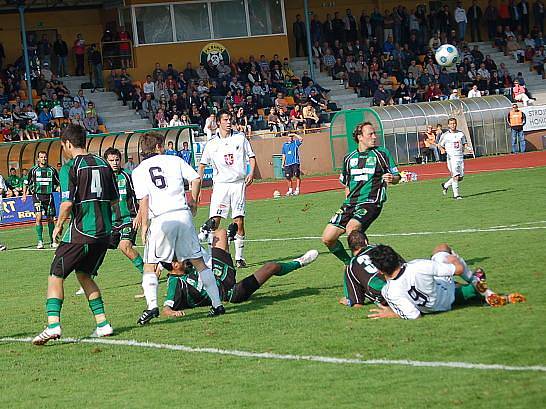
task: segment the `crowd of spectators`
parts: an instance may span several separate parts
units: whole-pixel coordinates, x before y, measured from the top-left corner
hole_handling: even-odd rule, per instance
[[[215,114],[221,109],[226,109],[231,112],[236,128],[248,134],[253,130],[267,129],[280,133],[292,129],[318,127],[321,122],[321,113],[338,108],[328,100],[328,90],[315,83],[305,71],[301,78],[296,75],[287,58],[280,60],[278,54],[268,61],[265,55],[261,55],[258,61],[252,55],[247,59],[241,58],[228,64],[221,60],[216,66],[210,61],[195,68],[188,62],[184,69],[179,70],[171,64],[164,67],[157,63],[150,74],[143,80],[134,80],[125,69],[111,71],[110,87],[115,90],[124,105],[128,105],[155,127],[161,127],[192,124],[199,126],[200,130],[209,137],[216,132]]]
[[[498,64],[488,55],[483,55],[478,46],[470,47],[465,41],[468,37],[481,42],[481,27],[487,27],[488,39],[507,55],[511,55],[521,63],[528,61],[539,76],[544,74],[544,3],[538,0],[531,6],[524,0],[519,3],[501,4],[498,8],[490,1],[484,12],[475,1],[467,11],[459,1],[453,10],[446,4],[437,10],[427,12],[425,5],[418,5],[412,10],[400,5],[381,13],[376,7],[370,15],[364,11],[356,18],[348,8],[343,18],[339,12],[326,15],[323,21],[316,15],[312,15],[310,21],[311,49],[314,65],[348,88],[353,89],[360,96],[373,98],[373,105],[401,104],[424,101],[435,101],[464,96],[480,96],[492,94],[504,94],[514,98],[514,82],[525,85],[521,72],[511,74],[503,63]],[[460,63],[450,67],[442,67],[437,64],[433,53],[439,46],[447,43],[455,45],[459,49]],[[293,25],[293,32],[296,39],[296,56],[306,52],[306,37],[304,24],[298,14]],[[535,24],[531,25],[531,16]]]

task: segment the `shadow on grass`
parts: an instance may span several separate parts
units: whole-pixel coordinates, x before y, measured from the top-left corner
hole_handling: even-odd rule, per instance
[[[248,267],[259,268],[265,264],[265,263],[272,262],[282,262],[291,261],[297,258],[298,258],[304,254],[304,252],[300,252],[289,256],[286,256],[282,258],[277,258],[262,260],[251,263],[248,264]],[[319,251],[319,255],[325,255],[330,254],[328,250],[322,250],[324,251]],[[314,247],[310,247],[309,250],[310,250]],[[241,269],[237,271],[241,271],[243,269]],[[317,247],[321,247],[319,246],[314,246]]]
[[[483,262],[484,261],[490,259],[490,257],[474,257],[476,258],[466,259],[465,260],[468,265],[472,265],[472,266]]]
[[[474,197],[496,193],[505,192],[513,189],[508,188],[510,189],[499,189],[487,191],[479,192],[480,193],[468,194],[464,195],[464,198]]]

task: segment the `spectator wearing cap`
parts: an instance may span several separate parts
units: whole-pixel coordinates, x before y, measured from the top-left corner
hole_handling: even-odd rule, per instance
[[[459,94],[458,89],[453,89],[450,95],[449,96],[449,100],[456,100],[460,99],[460,95]]]
[[[99,132],[99,125],[96,116],[94,116],[92,111],[87,111],[86,114],[85,118],[83,120],[83,124],[88,133],[93,134],[98,134]]]
[[[526,87],[520,83],[520,82],[517,78],[513,83],[514,85],[512,89],[512,91],[513,99],[518,102],[522,102],[524,106],[528,106],[531,102],[532,100],[527,94]]]

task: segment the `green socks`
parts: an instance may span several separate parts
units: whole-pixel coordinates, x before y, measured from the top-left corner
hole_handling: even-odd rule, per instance
[[[55,224],[53,223],[48,223],[48,227],[49,237],[52,243],[53,241],[52,237],[53,235],[53,231],[55,227]]]
[[[38,241],[43,241],[43,227],[41,223],[37,225],[36,224],[36,229],[37,237]]]
[[[468,285],[457,286],[455,290],[455,300],[454,305],[464,305],[469,301],[475,299],[480,298],[480,294],[474,287],[472,284],[466,284]]]
[[[338,240],[337,240],[334,246],[330,248],[331,247],[328,247],[329,251],[334,255],[340,260],[342,261],[344,265],[349,265],[350,263],[351,258],[347,252],[344,248],[342,243]]]
[[[92,300],[88,300],[89,306],[93,314],[96,315],[105,314],[104,305],[102,298],[103,297],[99,297],[97,298]]]
[[[132,263],[138,271],[142,274],[143,272],[143,267],[144,265],[142,257],[139,255],[132,260]]]
[[[63,300],[62,299],[52,298],[48,298],[46,301],[46,306],[47,316],[50,316],[59,317],[60,320],[60,314],[63,302]],[[54,322],[56,323],[49,324],[48,327],[50,328],[54,328],[60,325],[60,322]]]
[[[279,276],[283,276],[301,267],[301,264],[297,261],[289,261],[291,262],[278,263],[280,266],[281,270],[273,275]]]

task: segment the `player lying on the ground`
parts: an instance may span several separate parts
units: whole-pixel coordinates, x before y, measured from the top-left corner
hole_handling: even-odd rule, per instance
[[[504,296],[494,293],[488,286],[483,271],[472,273],[462,258],[455,253],[447,244],[440,244],[434,249],[432,260],[418,259],[407,262],[389,246],[379,245],[368,251],[367,255],[380,274],[384,276],[386,283],[380,292],[389,306],[378,305],[379,308],[370,310],[369,318],[392,318],[417,319],[423,314],[447,311],[451,310],[453,305],[462,305],[483,296],[490,306],[502,306],[508,303],[525,302],[525,297],[518,293],[514,293]],[[454,280],[454,276],[459,276],[470,284],[457,286]]]
[[[300,257],[289,262],[268,262],[254,273],[236,283],[236,271],[229,250],[228,234],[225,229],[219,229],[214,232],[211,254],[205,258],[206,263],[211,267],[215,275],[220,294],[223,301],[228,301],[232,303],[240,303],[246,301],[267,281],[274,276],[283,276],[316,260],[318,254],[318,250],[310,250]],[[183,309],[210,305],[211,301],[203,287],[200,278],[191,264],[183,261],[173,261],[172,266],[169,272],[167,296],[162,313],[164,316],[179,317],[184,315]],[[202,253],[207,254],[203,248]]]

